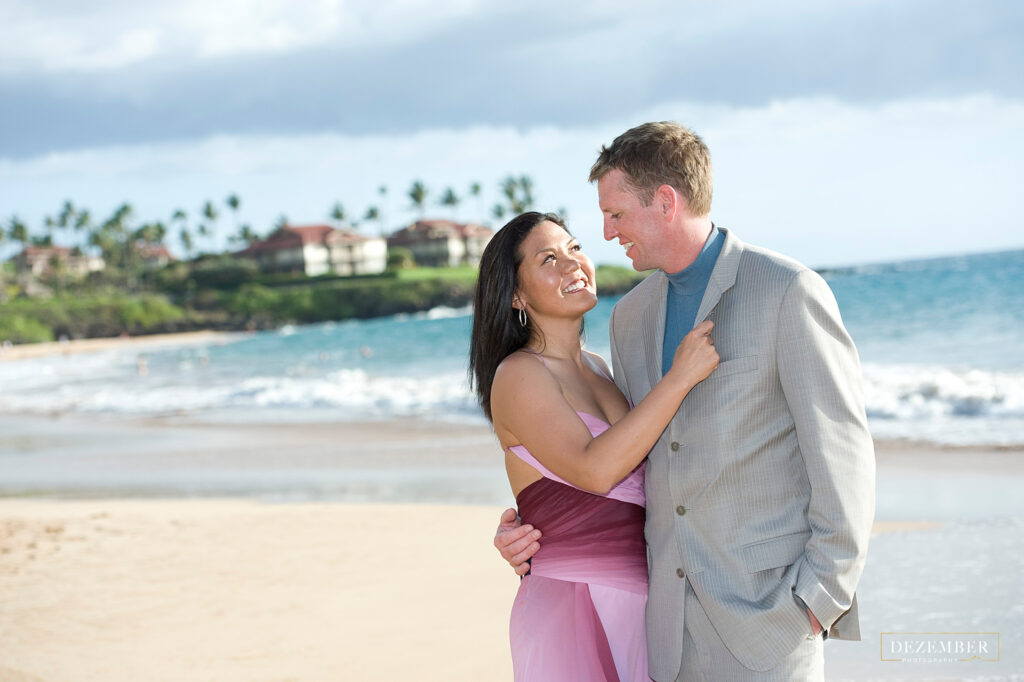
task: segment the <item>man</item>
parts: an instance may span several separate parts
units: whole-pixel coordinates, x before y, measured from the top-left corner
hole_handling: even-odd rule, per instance
[[[778,254],[746,244],[710,220],[712,181],[710,155],[701,138],[676,123],[648,123],[627,131],[602,150],[589,175],[597,184],[606,240],[618,240],[638,270],[658,269],[617,303],[611,315],[611,354],[616,385],[635,405],[668,369],[674,347],[696,323],[712,319],[721,363],[710,377],[693,389],[649,455],[646,477],[649,587],[647,630],[650,673],[655,681],[823,679],[822,635],[859,640],[854,591],[863,569],[874,510],[874,454],[864,410],[858,357],[828,285],[813,271]],[[521,575],[524,561],[539,549],[540,529],[518,526],[512,509],[504,516],[494,543]]]

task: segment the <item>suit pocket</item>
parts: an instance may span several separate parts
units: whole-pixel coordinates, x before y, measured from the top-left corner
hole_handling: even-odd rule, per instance
[[[737,374],[754,371],[758,369],[758,355],[751,355],[722,361],[709,377],[709,381],[722,377]]]
[[[811,535],[810,531],[802,531],[794,533],[775,537],[742,546],[742,557],[746,568],[749,573],[780,567],[790,566],[804,553],[807,542]]]

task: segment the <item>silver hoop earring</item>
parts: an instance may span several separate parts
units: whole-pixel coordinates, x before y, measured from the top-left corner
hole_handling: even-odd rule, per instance
[[[528,322],[526,313],[525,308],[520,308],[518,311],[518,316],[519,322],[522,327],[526,327]]]

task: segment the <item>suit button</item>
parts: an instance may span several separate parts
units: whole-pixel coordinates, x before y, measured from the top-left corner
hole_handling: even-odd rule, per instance
[[[680,446],[681,445],[677,442],[672,442],[670,445],[671,450],[674,451],[678,451]]]
[[[679,578],[683,578],[685,577],[685,573],[683,569],[681,568],[677,568],[676,573]]]
[[[685,506],[681,505],[680,505],[676,507],[676,513],[681,516],[686,514],[686,510]]]

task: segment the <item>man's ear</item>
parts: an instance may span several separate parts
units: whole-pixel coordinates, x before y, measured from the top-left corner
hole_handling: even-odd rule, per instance
[[[657,189],[653,200],[656,206],[663,216],[670,220],[674,219],[677,212],[685,207],[686,203],[685,199],[679,192],[669,185],[663,184]]]

